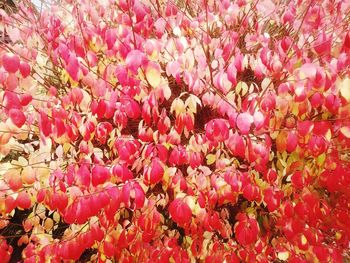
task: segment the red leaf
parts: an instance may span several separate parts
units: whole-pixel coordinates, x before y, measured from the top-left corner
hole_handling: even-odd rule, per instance
[[[109,135],[113,129],[113,127],[111,123],[107,122],[102,122],[98,124],[96,128],[96,137],[99,141],[101,144],[105,144]]]
[[[2,56],[2,64],[5,70],[10,73],[16,73],[20,66],[20,61],[19,56],[7,53]]]
[[[323,104],[324,103],[324,99],[323,95],[318,92],[317,92],[311,97],[310,101],[313,108],[317,108]]]
[[[62,192],[57,192],[53,194],[52,199],[52,206],[56,208],[61,212],[67,207],[68,203],[68,198],[66,194]]]
[[[135,198],[134,199],[135,208],[138,209],[142,208],[144,204],[145,200],[145,194],[142,188],[138,183],[134,183],[133,186],[133,193],[131,193],[131,197]]]
[[[206,134],[205,134],[208,139],[214,142],[222,142],[228,139],[229,135],[229,130],[225,120],[221,119],[215,119],[208,122],[205,127],[206,131]]]
[[[33,98],[32,97],[30,94],[21,94],[19,98],[20,100],[20,102],[22,106],[26,106],[31,102]]]
[[[274,95],[272,94],[267,94],[263,99],[261,103],[261,108],[264,112],[268,112],[274,109],[276,105],[276,99]]]
[[[238,222],[236,224],[234,228],[236,238],[239,243],[244,246],[248,246],[256,242],[257,238],[258,238],[259,228],[257,221],[253,218],[248,217],[246,214],[241,213],[237,215]]]
[[[5,201],[6,213],[10,213],[16,206],[16,200],[11,196],[7,196],[5,199]]]
[[[19,68],[20,71],[22,76],[24,77],[22,78],[25,78],[29,76],[31,71],[31,68],[29,64],[25,62],[21,62]]]
[[[305,121],[298,121],[297,126],[298,135],[302,137],[304,137],[309,133],[310,133],[313,127],[313,123],[311,121],[307,120]]]
[[[245,144],[242,137],[236,132],[235,134],[231,135],[226,143],[227,146],[234,156],[238,156],[243,157],[245,156]]]
[[[29,196],[27,192],[22,191],[21,193],[20,191],[17,197],[16,202],[18,206],[19,207],[23,209],[29,209],[31,206],[31,201]]]
[[[91,179],[91,175],[88,167],[86,166],[88,165],[81,165],[78,170],[76,175],[77,177],[77,184],[80,185],[88,187],[90,185]]]
[[[9,114],[11,120],[17,127],[21,128],[24,124],[26,122],[26,118],[24,114],[21,110],[15,109],[10,109]]]
[[[161,116],[159,119],[158,123],[157,124],[157,128],[160,134],[166,134],[166,131],[167,133],[169,129],[171,125],[171,123],[170,118],[167,116]]]
[[[172,165],[182,165],[188,162],[188,157],[185,146],[180,145],[176,147],[172,150],[172,151],[169,158],[169,163]]]
[[[92,168],[92,185],[96,187],[97,186],[104,183],[110,178],[110,174],[108,168],[104,167],[100,165],[97,165]]]
[[[51,121],[49,119],[46,113],[42,112],[40,114],[39,123],[39,127],[44,136],[48,137],[52,131]]]
[[[298,138],[297,134],[293,131],[289,132],[288,134],[286,148],[287,152],[292,152],[296,149],[298,142]]]
[[[183,200],[178,198],[171,202],[171,203],[169,206],[169,212],[172,218],[175,222],[181,226],[186,225],[184,224],[190,223],[192,216],[192,212],[190,208],[187,204],[183,202]]]
[[[268,210],[271,212],[275,211],[279,206],[280,204],[281,198],[283,197],[283,193],[277,190],[270,186],[269,188],[265,189],[264,194],[264,200],[267,205]]]
[[[123,98],[122,97],[121,102],[125,108],[125,111],[128,117],[132,119],[137,119],[139,118],[141,114],[141,110],[139,105],[135,100],[128,98]]]
[[[350,52],[350,33],[347,33],[347,34],[344,39],[343,48],[342,46],[342,51],[348,53]]]
[[[275,170],[271,169],[270,169],[266,172],[265,176],[265,180],[270,183],[276,182],[275,181],[277,178],[277,172]]]
[[[11,91],[5,91],[3,98],[3,106],[4,106],[8,109],[14,109],[12,108],[18,109],[22,109],[22,107],[19,99],[17,94]]]
[[[318,54],[321,55],[328,55],[330,52],[331,51],[332,39],[326,35],[324,31],[320,34],[322,35],[316,39],[313,45],[313,47]]]
[[[161,163],[158,158],[154,158],[156,159],[153,159],[151,165],[145,168],[145,172],[144,175],[146,183],[151,184],[155,184],[161,181],[163,177],[164,173],[164,169]]]
[[[56,132],[56,134],[57,138],[61,137],[66,131],[65,125],[63,121],[61,120],[63,119],[56,118],[55,121],[54,129]]]
[[[121,179],[122,182],[127,182],[125,181],[130,180],[134,178],[132,173],[128,168],[126,164],[119,164],[114,166],[112,171],[114,176],[115,176]]]
[[[304,183],[303,174],[301,171],[297,171],[292,175],[291,180],[293,185],[298,189],[302,189],[304,187]]]

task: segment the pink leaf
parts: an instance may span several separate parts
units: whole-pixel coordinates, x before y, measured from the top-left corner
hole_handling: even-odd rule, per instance
[[[14,91],[18,86],[18,79],[16,75],[17,74],[11,73],[9,74],[8,75],[6,81],[6,88],[9,90]]]
[[[126,66],[132,71],[136,73],[138,69],[141,65],[145,56],[141,51],[137,50],[133,50],[128,53],[128,54],[125,61],[126,62]]]
[[[263,126],[265,119],[264,115],[259,111],[256,111],[254,114],[254,124],[257,130],[261,129]]]
[[[317,70],[315,65],[311,63],[305,63],[300,69],[300,78],[303,79],[307,78],[314,79],[316,75]]]
[[[136,16],[136,21],[137,23],[142,21],[147,14],[147,12],[146,12],[144,7],[142,3],[138,1],[135,1],[134,8],[134,12]]]
[[[105,36],[105,40],[107,44],[107,46],[109,50],[112,49],[117,39],[117,37],[118,33],[116,29],[110,29],[106,30]]]
[[[80,65],[77,58],[73,55],[71,54],[69,57],[68,64],[66,68],[67,71],[71,77],[74,81],[78,81],[79,79],[79,71]]]
[[[176,61],[172,61],[168,63],[166,67],[166,72],[168,76],[172,75],[173,77],[177,77],[176,76],[180,71],[180,63]]]
[[[234,63],[232,63],[228,66],[227,71],[227,76],[228,80],[233,84],[231,85],[236,85],[237,82],[236,77],[237,79],[237,71],[236,67]]]
[[[244,134],[244,135],[249,133],[251,125],[254,121],[254,119],[252,115],[247,112],[246,112],[238,115],[237,120],[237,124],[236,122],[237,128],[242,132],[240,133]]]
[[[332,42],[330,37],[329,39],[324,31],[323,31],[320,36],[316,39],[313,45],[313,47],[318,54],[320,55],[329,54],[331,50],[331,44]]]

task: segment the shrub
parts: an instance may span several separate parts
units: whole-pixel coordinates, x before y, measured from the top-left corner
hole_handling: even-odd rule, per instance
[[[0,59],[0,213],[0,254],[3,261],[20,260],[27,262],[95,261],[146,262],[340,262],[349,257],[350,187],[349,155],[350,139],[350,32],[350,4],[345,1],[274,1],[270,0],[210,1],[97,0],[67,1],[38,10],[24,0],[11,16],[1,10],[1,23],[11,42],[1,42]]]

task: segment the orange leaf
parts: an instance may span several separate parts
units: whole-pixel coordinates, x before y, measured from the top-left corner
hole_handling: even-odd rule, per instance
[[[286,131],[281,131],[278,135],[276,139],[276,143],[277,149],[279,152],[284,152],[286,150],[286,146],[288,134]]]

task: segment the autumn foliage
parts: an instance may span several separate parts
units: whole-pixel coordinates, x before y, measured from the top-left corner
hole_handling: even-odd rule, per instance
[[[350,2],[334,0],[279,1],[269,0],[166,1],[156,0],[69,0],[36,10],[29,2],[23,1],[12,15],[1,10],[1,30],[9,39],[0,43],[0,261],[49,262],[281,262],[342,262],[350,256]]]

